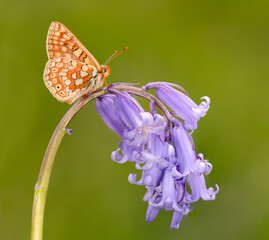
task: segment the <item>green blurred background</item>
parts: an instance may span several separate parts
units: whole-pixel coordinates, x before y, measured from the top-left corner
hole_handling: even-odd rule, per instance
[[[268,143],[269,117],[268,109],[269,105],[269,1],[220,0],[190,1],[169,0],[163,1],[107,1],[98,0],[56,1],[1,1],[0,19],[1,31],[0,46],[1,98],[0,126],[1,130],[0,147],[0,240],[22,240],[30,238],[31,211],[34,188],[47,145],[56,126],[69,107],[53,98],[45,86],[42,77],[47,58],[45,44],[48,27],[52,21],[60,21],[70,29],[102,64],[116,49],[120,50],[127,46],[130,50],[109,64],[112,70],[108,83],[123,82],[144,84],[151,81],[169,81],[182,85],[198,104],[200,97],[207,95],[212,99],[211,107],[206,117],[200,120],[199,127],[193,134],[197,152],[202,152],[213,165],[213,171],[207,178],[208,187],[218,183],[221,189],[215,201],[205,202],[201,200],[193,206],[193,211],[183,219],[179,230],[169,230],[172,213],[162,211],[150,225],[145,220],[147,204],[141,201],[146,188],[129,184],[127,179],[129,172],[137,172],[132,164],[117,165],[110,158],[111,152],[116,149],[119,139],[102,121],[96,111],[93,103],[88,104],[70,124],[74,131],[71,136],[65,136],[58,152],[52,174],[45,212],[44,239],[152,239],[156,240],[189,239],[269,239],[269,173]]]

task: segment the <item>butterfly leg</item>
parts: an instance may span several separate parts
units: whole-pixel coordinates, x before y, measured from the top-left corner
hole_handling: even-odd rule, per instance
[[[84,103],[87,97],[91,90],[92,91],[94,89],[89,89],[89,90],[84,96],[83,103],[82,101],[81,109],[84,105]]]

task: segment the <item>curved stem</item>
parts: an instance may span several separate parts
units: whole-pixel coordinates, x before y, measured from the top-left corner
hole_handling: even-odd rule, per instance
[[[85,97],[82,97],[73,105],[65,115],[56,128],[52,136],[43,159],[41,168],[37,182],[35,188],[34,199],[33,204],[32,215],[32,219],[31,240],[42,240],[43,230],[43,224],[45,204],[48,189],[50,178],[52,168],[56,154],[60,144],[63,137],[66,132],[66,128],[75,115],[77,114],[82,107],[82,103]],[[154,101],[156,105],[163,113],[168,123],[172,117],[170,113],[162,103],[161,101],[151,94],[147,92],[143,89],[135,87],[122,84],[123,85],[116,85],[109,88],[119,91],[125,91],[130,94],[142,97],[150,101]],[[105,94],[110,90],[105,87],[94,92],[87,96],[84,102],[84,106],[85,105],[92,100]]]
[[[55,156],[62,139],[66,131],[66,128],[72,119],[78,112],[82,106],[83,96],[73,105],[65,115],[56,128],[52,136],[43,159],[42,164],[37,183],[36,182],[34,197],[32,213],[32,219],[31,240],[41,240],[43,232],[43,224],[45,204],[48,187],[52,168]],[[98,91],[94,92],[85,99],[84,105],[91,101],[91,100],[104,94],[105,94],[105,89],[101,89]]]

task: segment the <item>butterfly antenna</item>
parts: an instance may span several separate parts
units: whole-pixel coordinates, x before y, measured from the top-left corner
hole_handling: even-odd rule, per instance
[[[103,64],[106,65],[111,61],[123,53],[129,48],[127,47],[125,47],[121,52],[117,54],[117,50],[113,51],[115,52],[108,58],[108,60]]]
[[[114,51],[114,52],[107,60],[104,64],[105,65],[107,65],[108,61],[109,63],[113,57],[117,54],[117,50]]]

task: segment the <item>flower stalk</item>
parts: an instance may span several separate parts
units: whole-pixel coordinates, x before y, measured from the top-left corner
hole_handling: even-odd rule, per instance
[[[78,112],[82,106],[83,96],[72,106],[62,119],[56,128],[52,136],[44,156],[38,179],[35,188],[34,199],[33,204],[32,215],[32,219],[31,240],[42,240],[43,230],[43,226],[44,212],[47,193],[52,169],[55,157],[62,139],[66,132],[66,128],[72,119]],[[101,89],[93,93],[88,96],[85,100],[84,105],[91,101],[93,99],[104,94],[105,94],[105,89]]]

